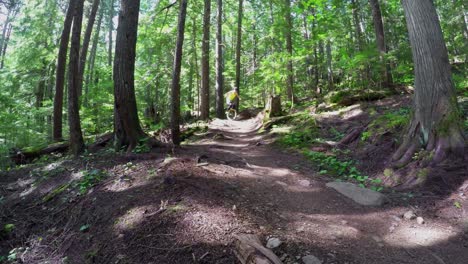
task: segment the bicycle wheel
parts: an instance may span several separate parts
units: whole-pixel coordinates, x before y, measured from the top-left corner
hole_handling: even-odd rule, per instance
[[[235,109],[231,109],[227,111],[226,115],[229,121],[230,120],[235,120],[236,116],[237,118],[237,113]]]

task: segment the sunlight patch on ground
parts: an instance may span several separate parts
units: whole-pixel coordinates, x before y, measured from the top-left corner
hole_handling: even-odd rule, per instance
[[[319,237],[326,240],[336,240],[337,238],[346,239],[357,239],[363,234],[360,230],[350,225],[343,224],[337,223],[330,221],[330,216],[326,215],[302,215],[298,216],[303,220],[297,220],[289,224],[287,228],[292,231],[297,233],[307,235],[304,237]]]
[[[335,118],[339,117],[346,120],[356,117],[363,114],[364,113],[361,108],[361,104],[357,104],[351,106],[334,111],[320,113],[311,115],[317,118]]]
[[[444,227],[424,226],[402,226],[394,231],[394,232],[384,237],[384,241],[389,244],[395,246],[415,247],[426,246],[432,246],[446,241],[458,234],[458,232],[449,226]]]
[[[127,211],[125,215],[122,216],[117,219],[114,225],[114,229],[118,232],[120,232],[135,228],[137,226],[142,223],[145,219],[145,215],[149,212],[155,211],[158,209],[153,206],[143,206],[139,207],[133,208]]]
[[[234,211],[221,207],[212,208],[200,205],[199,210],[187,212],[181,222],[188,235],[192,236],[194,241],[211,244],[228,243],[230,239],[230,235],[237,232],[242,227],[242,223],[239,222]]]

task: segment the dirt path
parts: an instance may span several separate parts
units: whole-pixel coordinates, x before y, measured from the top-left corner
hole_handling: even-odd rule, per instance
[[[325,186],[326,182],[330,180],[318,175],[299,154],[282,151],[270,145],[268,140],[257,134],[258,122],[252,119],[245,121],[237,121],[215,120],[210,126],[213,137],[188,146],[188,153],[203,153],[201,162],[207,163],[203,168],[207,171],[215,174],[218,180],[229,184],[237,192],[233,198],[236,217],[243,218],[250,224],[248,228],[239,229],[261,234],[264,238],[273,237],[278,238],[284,243],[274,251],[288,263],[301,262],[300,257],[310,254],[314,255],[325,263],[465,263],[468,257],[467,229],[463,230],[457,221],[450,222],[413,207],[398,206],[399,202],[392,202],[381,208],[366,208],[355,203]],[[425,219],[425,224],[420,225],[414,221],[403,220],[401,216],[408,210],[412,210]]]
[[[308,161],[299,154],[276,148],[268,134],[258,134],[259,121],[252,119],[244,121],[215,120],[210,125],[210,131],[169,154],[157,148],[150,153],[126,155],[102,152],[76,160],[63,159],[57,162],[6,172],[0,178],[0,224],[14,224],[14,230],[8,234],[0,234],[0,257],[7,255],[14,247],[19,263],[118,263],[153,264],[222,263],[229,264],[238,262],[233,252],[232,242],[236,234],[251,233],[260,235],[264,243],[270,238],[277,238],[283,243],[273,251],[286,263],[303,263],[303,256],[313,255],[325,263],[385,263],[408,263],[464,264],[468,258],[468,224],[465,211],[460,211],[458,218],[446,213],[445,208],[454,208],[450,197],[435,197],[423,205],[415,200],[406,203],[401,195],[390,194],[391,202],[380,208],[362,207],[325,186],[330,179],[317,174]],[[80,194],[75,182],[87,183],[85,175],[94,177],[102,172],[108,176],[98,184]],[[410,209],[425,219],[425,224],[419,224],[414,220],[403,220],[401,216]]]

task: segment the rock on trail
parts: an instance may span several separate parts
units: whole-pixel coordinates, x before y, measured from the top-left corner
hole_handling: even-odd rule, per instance
[[[384,195],[378,192],[360,187],[356,185],[351,183],[341,182],[329,182],[326,186],[334,189],[341,194],[351,199],[357,203],[366,206],[382,206],[387,199]]]

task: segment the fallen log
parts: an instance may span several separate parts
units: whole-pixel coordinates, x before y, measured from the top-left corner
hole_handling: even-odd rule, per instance
[[[65,141],[63,142],[54,143],[42,148],[31,148],[19,149],[15,148],[10,151],[10,159],[17,165],[21,164],[25,164],[29,163],[38,158],[44,155],[49,155],[53,153],[64,153],[68,151],[69,147],[69,141]],[[93,152],[106,145],[113,139],[113,133],[107,133],[97,137],[95,143],[91,144],[88,149]]]
[[[250,234],[242,234],[240,235],[236,235],[235,248],[234,252],[236,256],[242,264],[282,264],[282,262],[271,250],[264,247],[259,240],[258,236]]]
[[[10,151],[10,159],[16,164],[23,164],[28,163],[39,157],[43,155],[54,153],[56,152],[61,153],[68,151],[69,143],[67,142],[59,142],[47,146],[43,148],[37,149],[27,148],[22,150],[15,148]]]

